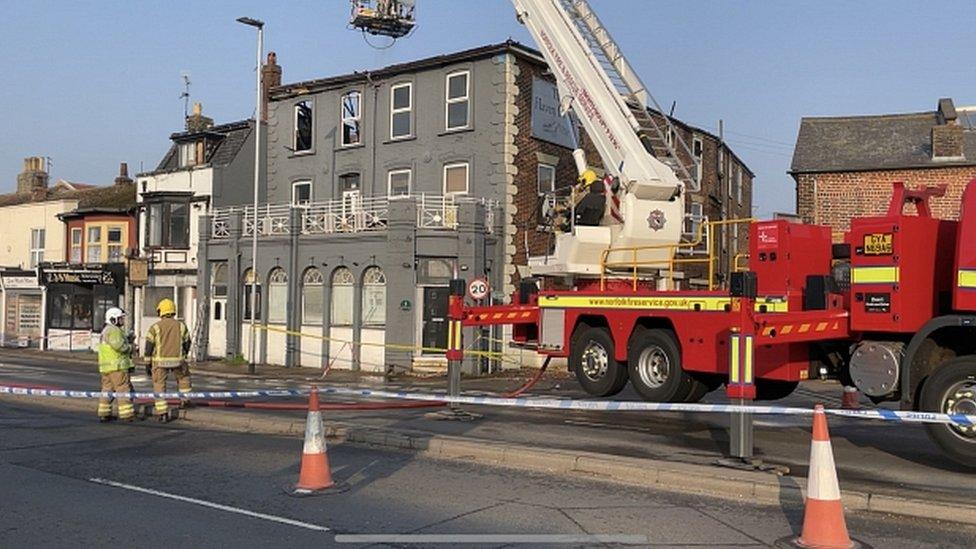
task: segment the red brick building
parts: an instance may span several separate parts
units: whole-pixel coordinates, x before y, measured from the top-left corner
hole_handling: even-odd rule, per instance
[[[802,119],[790,171],[796,182],[797,213],[804,222],[830,225],[839,230],[846,230],[853,216],[880,214],[886,210],[890,199],[892,182],[903,181],[910,187],[948,184],[946,196],[932,200],[934,215],[951,220],[958,217],[961,194],[967,183],[976,177],[976,107],[956,108],[950,98],[939,99],[936,110],[914,113],[867,116],[825,117],[806,117]]]

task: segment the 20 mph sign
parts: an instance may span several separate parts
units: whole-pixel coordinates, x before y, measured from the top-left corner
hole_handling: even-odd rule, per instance
[[[488,281],[483,278],[475,278],[469,282],[467,289],[468,297],[474,300],[483,300],[487,298],[490,291],[490,287]]]

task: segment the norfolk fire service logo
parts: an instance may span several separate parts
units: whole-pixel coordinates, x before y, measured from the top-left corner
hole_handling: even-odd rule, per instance
[[[647,220],[648,222],[649,228],[655,231],[658,231],[664,228],[666,221],[665,215],[663,211],[659,210],[655,210],[650,212]]]

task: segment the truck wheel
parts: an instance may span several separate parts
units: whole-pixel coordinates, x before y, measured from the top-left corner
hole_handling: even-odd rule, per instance
[[[788,396],[794,392],[799,385],[799,381],[785,381],[762,379],[755,379],[756,393],[756,401],[763,401],[778,400]]]
[[[976,415],[976,357],[966,356],[946,361],[937,367],[924,383],[921,394],[920,405],[921,410],[930,412],[954,414]],[[968,467],[976,468],[976,426],[967,426],[936,424],[926,424],[926,429],[931,439],[954,461]]]
[[[651,329],[638,331],[632,337],[628,354],[628,366],[631,383],[644,400],[655,402],[684,402],[691,394],[698,382],[693,382],[692,378],[682,369],[680,351],[672,333],[668,331]]]
[[[582,326],[574,336],[571,344],[570,365],[583,389],[590,395],[603,397],[617,394],[625,387],[627,380],[627,368],[614,359],[614,346],[612,338],[605,328]]]

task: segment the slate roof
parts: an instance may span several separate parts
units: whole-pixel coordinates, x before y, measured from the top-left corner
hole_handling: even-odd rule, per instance
[[[940,122],[937,111],[869,116],[829,117],[806,117],[802,118],[790,170],[791,174],[808,173],[885,170],[894,169],[976,165],[976,131],[964,131],[964,160],[947,161],[932,160],[931,129]]]
[[[223,167],[229,165],[240,151],[252,130],[253,120],[248,119],[215,126],[203,132],[182,132],[174,133],[170,137],[174,142],[155,170],[138,175],[150,175],[154,173],[167,172],[180,169],[178,162],[178,151],[176,142],[182,141],[197,137],[212,136],[218,137],[220,141],[216,148],[211,154],[207,163],[213,167]]]
[[[103,187],[89,186],[83,189],[73,190],[62,187],[50,188],[44,197],[35,200],[33,193],[12,193],[0,195],[0,207],[63,200],[78,200],[78,209],[121,212],[130,210],[136,203],[136,186],[133,182],[129,184],[102,186]]]

